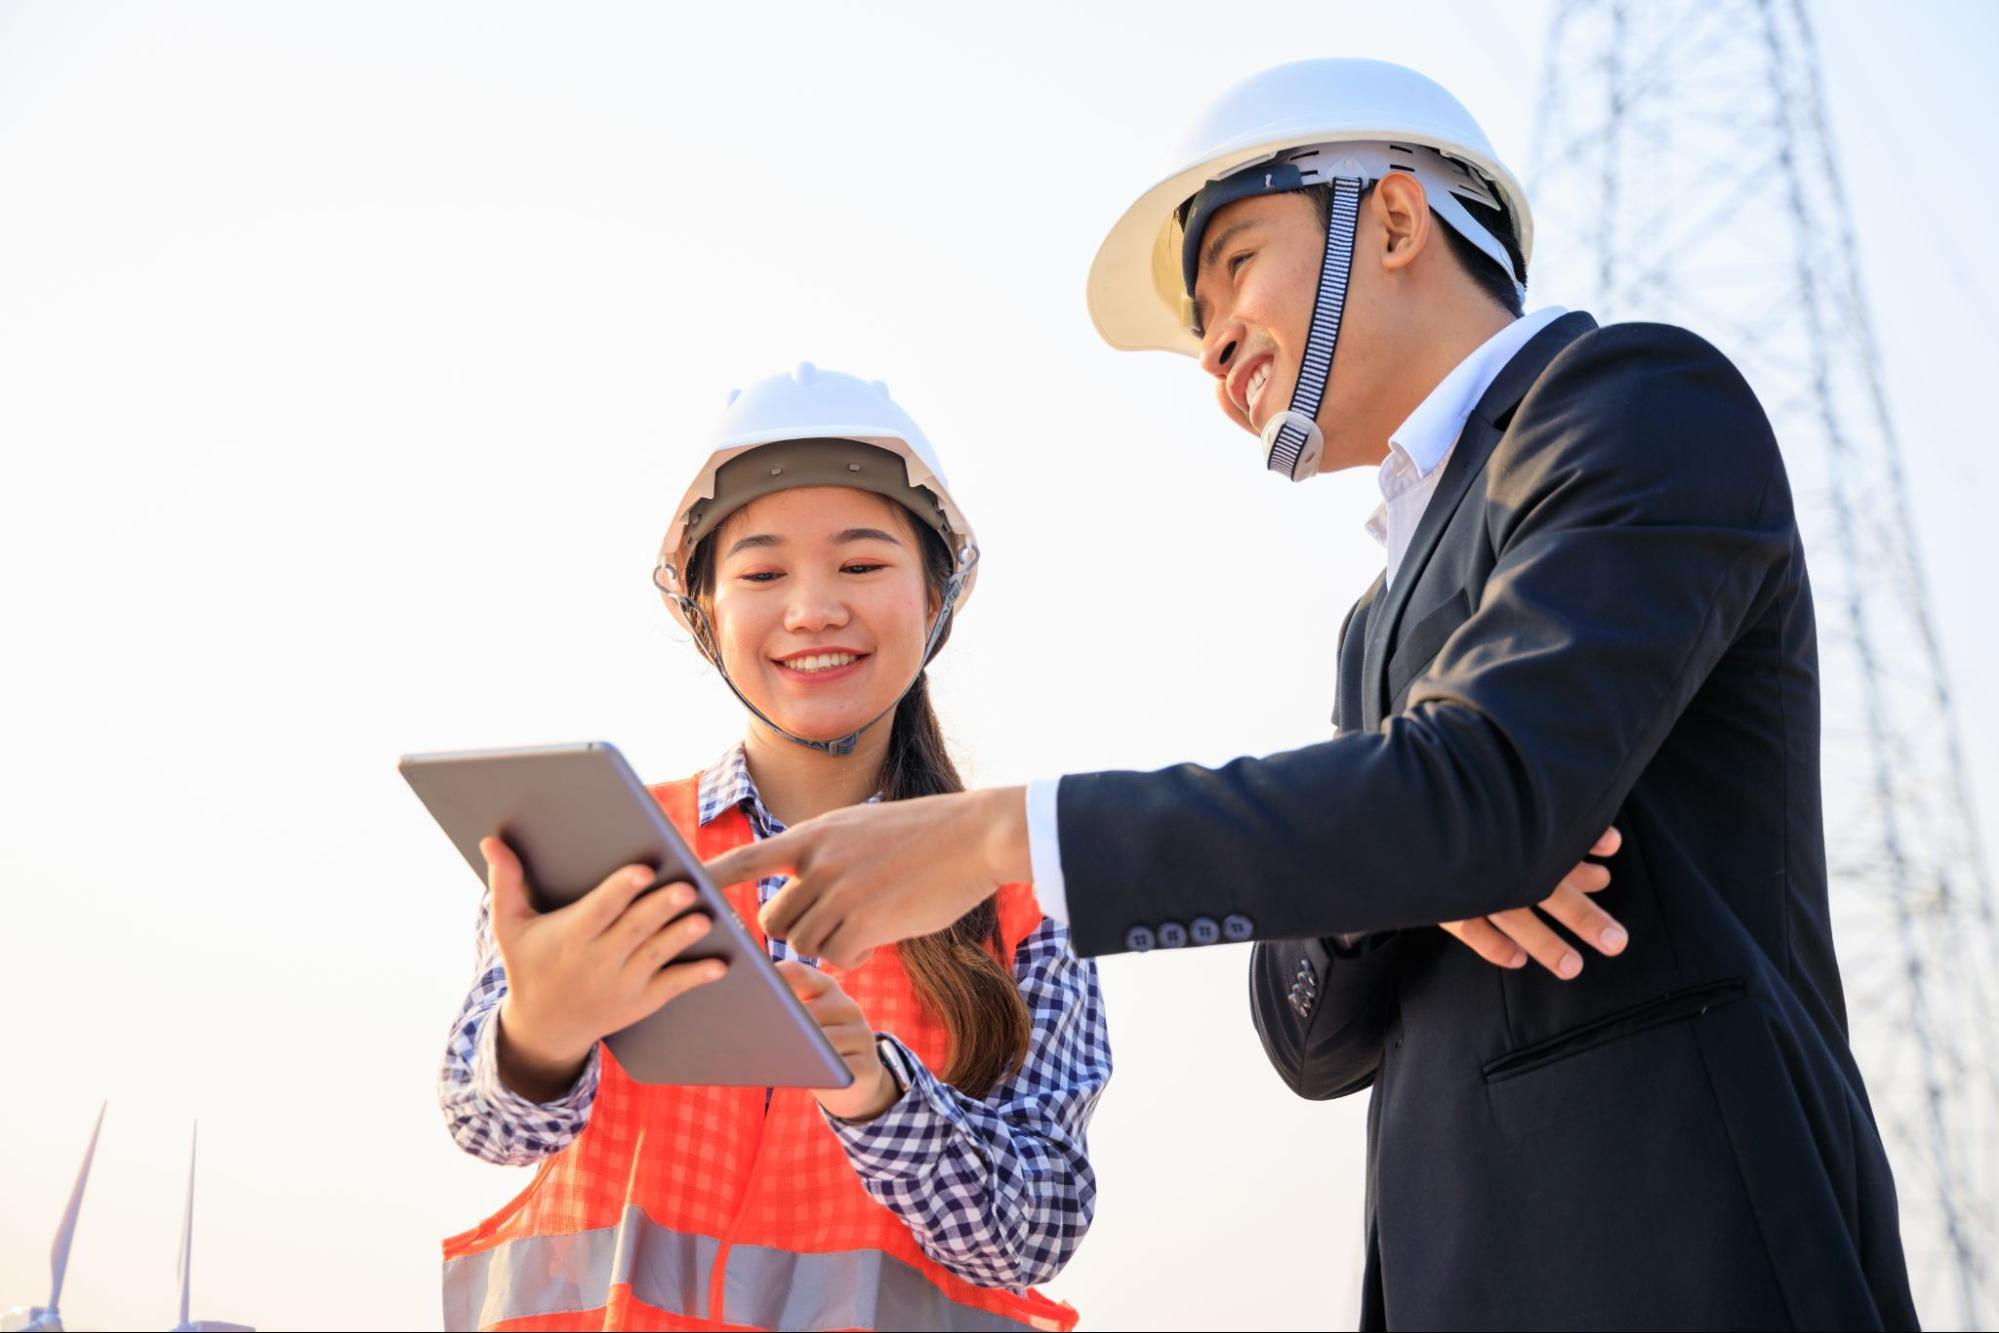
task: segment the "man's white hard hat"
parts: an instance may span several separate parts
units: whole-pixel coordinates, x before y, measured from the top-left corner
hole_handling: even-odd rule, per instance
[[[711,436],[709,450],[677,505],[660,549],[654,580],[670,612],[693,634],[682,599],[688,592],[684,577],[691,549],[732,513],[762,495],[799,486],[838,485],[871,491],[896,501],[943,538],[964,576],[956,601],[962,606],[976,580],[976,542],[972,529],[952,495],[935,450],[910,416],[891,399],[887,385],[806,364],[731,393],[726,411]]]
[[[1182,230],[1178,210],[1208,184],[1289,150],[1324,144],[1383,145],[1432,150],[1446,161],[1469,169],[1472,179],[1462,186],[1443,174],[1416,169],[1434,209],[1457,230],[1482,229],[1451,197],[1456,192],[1479,203],[1495,197],[1511,217],[1523,259],[1531,259],[1534,228],[1525,193],[1467,110],[1445,89],[1424,75],[1392,63],[1360,59],[1317,59],[1286,64],[1256,74],[1223,93],[1200,117],[1175,158],[1173,170],[1128,208],[1104,240],[1090,269],[1087,291],[1089,311],[1102,338],[1121,350],[1159,349],[1199,356],[1182,267]],[[1387,161],[1380,153],[1356,153],[1361,164]],[[1490,253],[1491,237],[1467,236]],[[1434,160],[1419,152],[1408,160]]]

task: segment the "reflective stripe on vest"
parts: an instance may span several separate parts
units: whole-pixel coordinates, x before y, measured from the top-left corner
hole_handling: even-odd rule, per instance
[[[1077,1323],[1074,1309],[1033,1289],[982,1288],[935,1262],[902,1219],[870,1197],[811,1093],[792,1089],[684,1087],[635,1083],[606,1048],[589,1124],[565,1150],[548,1159],[520,1195],[479,1225],[444,1242],[445,1313],[449,1327],[514,1329],[885,1328],[1067,1331]],[[923,1063],[936,1070],[949,1062],[949,1033],[922,1001],[895,950],[880,950],[865,966],[840,974],[842,987],[880,1029],[894,1032]],[[652,789],[662,807],[704,862],[754,838],[741,809],[724,810],[706,826],[698,822],[698,778]],[[1030,885],[1005,885],[998,892],[997,959],[1010,968],[1017,946],[1043,919]],[[758,944],[756,884],[744,883],[723,890]]]
[[[655,1309],[693,1319],[705,1319],[708,1275],[720,1246],[715,1238],[677,1233],[649,1220],[638,1206],[627,1206],[621,1226],[565,1235],[528,1237],[447,1263],[445,1273],[446,1328],[470,1329],[539,1316],[588,1313],[601,1309],[612,1285],[627,1285],[634,1299]],[[955,1302],[913,1267],[873,1249],[814,1254],[737,1244],[727,1259],[726,1316],[731,1326],[805,1330],[903,1328],[1004,1333],[1055,1327],[1038,1320],[1024,1322]]]

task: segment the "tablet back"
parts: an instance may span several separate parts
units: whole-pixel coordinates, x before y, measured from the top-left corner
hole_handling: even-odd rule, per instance
[[[824,1088],[846,1088],[853,1076],[651,796],[613,745],[603,742],[537,748],[407,756],[399,770],[483,884],[486,868],[477,843],[487,835],[499,835],[519,854],[539,906],[546,911],[575,901],[624,864],[643,863],[660,871],[662,882],[685,881],[695,885],[698,902],[687,910],[710,914],[714,928],[676,961],[721,957],[729,964],[725,977],[676,997],[652,1015],[605,1039],[631,1077],[649,1083]]]

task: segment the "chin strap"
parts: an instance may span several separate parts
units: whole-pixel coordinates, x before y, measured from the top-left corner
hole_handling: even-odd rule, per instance
[[[752,716],[787,741],[837,758],[853,754],[863,733],[892,714],[914,687],[941,644],[966,582],[981,557],[977,547],[968,545],[959,550],[957,567],[945,584],[938,616],[931,630],[917,672],[884,710],[852,732],[831,740],[816,740],[796,735],[771,719],[743,693],[724,666],[708,616],[696,600],[674,591],[661,581],[659,569],[654,572],[654,584],[677,602],[694,631],[696,645],[715,668],[725,684]]]
[[[1359,199],[1364,183],[1359,177],[1340,176],[1333,181],[1325,250],[1305,349],[1289,409],[1269,419],[1261,433],[1267,469],[1298,482],[1318,473],[1324,440],[1316,419],[1325,395],[1340,327],[1353,258]]]

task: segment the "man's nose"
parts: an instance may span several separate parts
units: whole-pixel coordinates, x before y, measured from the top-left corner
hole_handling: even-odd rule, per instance
[[[1204,340],[1201,361],[1205,371],[1218,379],[1226,378],[1234,358],[1242,343],[1245,331],[1239,321],[1230,320],[1209,331]]]

